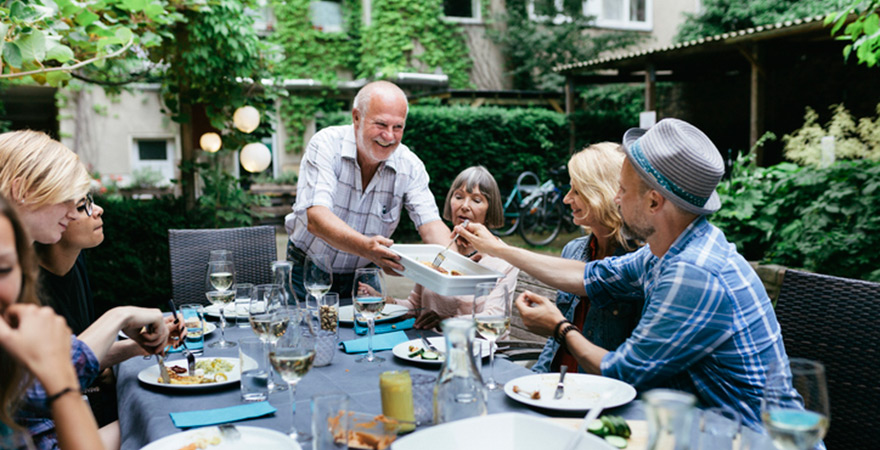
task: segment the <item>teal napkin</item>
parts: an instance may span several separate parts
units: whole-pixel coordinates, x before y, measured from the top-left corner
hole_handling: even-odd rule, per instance
[[[406,320],[395,322],[386,322],[375,324],[374,329],[375,335],[397,331],[401,331],[409,329],[413,327],[415,322],[415,318],[411,318]],[[367,325],[358,321],[355,321],[354,330],[358,335],[366,335],[368,331]]]
[[[187,428],[220,424],[234,422],[242,420],[264,416],[274,413],[277,410],[266,401],[260,402],[248,403],[235,406],[215,409],[170,413],[171,418],[175,426],[179,428]]]
[[[400,343],[409,341],[408,336],[402,331],[394,331],[396,332],[377,335],[373,336],[373,351],[379,351],[392,349],[396,345]],[[346,353],[360,353],[367,352],[368,348],[368,338],[360,338],[341,342],[340,345]]]

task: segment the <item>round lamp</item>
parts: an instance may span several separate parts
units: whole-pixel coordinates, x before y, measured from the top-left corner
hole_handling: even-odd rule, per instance
[[[268,147],[261,143],[251,143],[244,146],[240,153],[240,160],[243,167],[248,171],[254,173],[261,172],[270,166],[271,160],[271,153]]]
[[[218,151],[221,148],[222,142],[220,135],[214,132],[209,132],[203,134],[200,138],[199,143],[202,150],[213,153]]]
[[[234,112],[233,117],[234,126],[239,130],[245,133],[251,133],[260,125],[260,114],[258,110],[252,106],[244,106],[239,108]]]

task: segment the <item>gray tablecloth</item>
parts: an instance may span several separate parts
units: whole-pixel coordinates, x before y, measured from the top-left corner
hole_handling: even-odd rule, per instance
[[[231,406],[241,404],[238,385],[228,389],[199,393],[172,392],[143,385],[137,380],[137,374],[143,369],[156,364],[154,359],[134,358],[121,364],[117,372],[117,387],[121,433],[123,437],[122,450],[136,450],[157,439],[181,431],[173,425],[169,413]],[[312,369],[296,388],[296,427],[300,430],[310,430],[309,400],[313,394],[342,390],[351,396],[351,409],[376,414],[382,412],[378,377],[380,373],[389,370],[409,369],[411,373],[438,374],[440,369],[415,365],[395,359],[390,351],[377,352],[387,360],[378,364],[355,363],[356,355],[350,355],[340,351],[335,355],[331,365]],[[249,426],[265,427],[284,432],[289,430],[292,410],[289,391],[271,394],[269,401],[278,411],[272,416],[241,422]],[[552,411],[537,410],[510,399],[501,390],[489,393],[489,413],[516,412],[541,416],[564,416]],[[495,378],[502,383],[532,372],[503,358],[496,358]],[[636,402],[612,411],[631,419],[643,419],[641,406]],[[227,340],[234,340],[253,335],[250,329],[232,327],[226,330]],[[206,348],[205,356],[239,356],[237,348],[221,350]],[[340,331],[340,340],[357,338],[352,329],[342,327]],[[168,362],[186,365],[179,352],[169,357]],[[219,338],[219,330],[208,336],[208,344]],[[412,339],[418,336],[411,330],[407,332]],[[483,370],[489,370],[487,357]]]

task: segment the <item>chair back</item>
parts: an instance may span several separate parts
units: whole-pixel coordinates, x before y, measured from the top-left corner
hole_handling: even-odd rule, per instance
[[[785,272],[775,312],[779,321],[787,354],[791,357],[801,357],[820,361],[825,365],[831,413],[830,428],[825,440],[828,449],[874,449],[880,441],[880,429],[876,425],[880,402],[880,350],[880,283],[875,283],[798,271],[789,269]]]
[[[278,254],[274,226],[257,226],[253,227],[218,229],[169,229],[169,245],[172,293],[175,304],[193,303],[210,304],[205,296],[207,263],[212,250],[225,249],[232,252],[236,273],[236,282],[246,282],[256,284],[272,283],[271,263],[278,259]]]

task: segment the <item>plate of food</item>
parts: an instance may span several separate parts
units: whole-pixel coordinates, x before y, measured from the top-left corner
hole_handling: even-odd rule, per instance
[[[626,404],[633,400],[636,396],[636,391],[633,386],[616,379],[595,375],[575,373],[568,373],[564,380],[564,396],[560,399],[554,399],[554,395],[559,379],[559,373],[546,373],[523,376],[507,382],[504,387],[505,394],[515,400],[535,407],[565,411],[584,411],[592,408],[602,394],[606,392],[612,393],[605,403],[605,408],[611,408]]]
[[[396,319],[406,314],[409,310],[404,306],[393,304],[386,304],[381,312],[375,320],[375,323],[380,323]],[[339,322],[348,325],[353,325],[354,315],[354,310],[352,305],[348,305],[339,307]]]
[[[193,429],[173,434],[157,440],[145,446],[140,450],[190,450],[199,449],[222,450],[251,450],[255,448],[262,450],[301,450],[301,446],[294,440],[285,434],[271,429],[246,426],[235,426],[239,436],[234,437],[228,433],[224,435],[217,426]]]
[[[217,326],[210,322],[206,322],[205,324],[205,328],[204,335],[208,335],[215,331],[217,328]],[[118,336],[123,339],[128,339],[128,337],[124,332],[120,330],[118,333]]]
[[[395,357],[407,361],[429,365],[442,365],[445,359],[443,354],[426,349],[420,339],[414,339],[409,341],[398,344],[391,350]],[[482,358],[490,356],[490,342],[480,339],[474,339],[474,354],[480,354]],[[440,336],[426,338],[434,347],[442,352],[446,351],[445,337]]]
[[[479,264],[460,254],[455,251],[448,251],[444,253],[445,259],[440,268],[433,267],[432,263],[438,254],[444,250],[444,246],[429,244],[395,244],[389,248],[401,257],[400,263],[405,269],[400,274],[441,295],[473,295],[477,284],[485,282],[494,282],[504,275]]]
[[[201,357],[196,359],[196,369],[194,374],[188,373],[186,359],[166,360],[165,365],[172,384],[166,384],[161,381],[158,365],[153,364],[138,373],[138,378],[142,383],[153,386],[171,389],[190,390],[199,390],[214,389],[219,387],[237,384],[240,380],[239,358],[219,357],[215,358]]]

